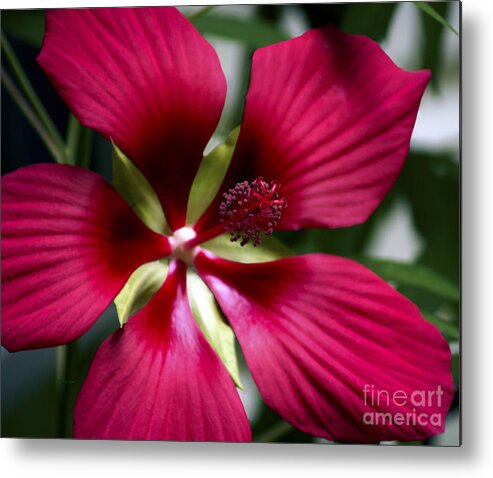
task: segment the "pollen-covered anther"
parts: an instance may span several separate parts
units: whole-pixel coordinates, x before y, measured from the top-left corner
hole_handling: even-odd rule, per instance
[[[260,234],[271,235],[281,216],[283,210],[287,205],[285,198],[280,197],[278,192],[281,186],[278,181],[266,182],[260,177],[251,182],[245,181],[238,183],[226,193],[223,194],[223,200],[220,206],[220,220],[225,226],[225,230],[231,234],[231,242],[241,240],[240,246],[245,246],[250,240],[255,247],[261,243]]]

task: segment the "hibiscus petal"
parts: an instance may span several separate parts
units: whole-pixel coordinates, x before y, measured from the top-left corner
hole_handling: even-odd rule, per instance
[[[286,420],[305,432],[330,439],[348,442],[375,442],[385,440],[411,440],[425,438],[443,431],[445,415],[453,397],[450,349],[437,329],[422,318],[416,306],[363,266],[347,259],[318,254],[288,258],[269,263],[245,264],[230,262],[201,251],[195,260],[196,269],[214,293],[236,334],[253,377],[264,400]],[[411,395],[418,401],[422,391],[433,398],[423,408],[411,402]],[[421,413],[427,414],[417,423],[401,423],[401,413],[405,420],[418,418]],[[379,413],[377,423],[367,424],[371,417],[375,419]],[[404,393],[408,400],[403,403]]]
[[[376,42],[362,36],[345,34],[330,26],[309,31],[300,37],[257,50],[253,58],[251,79],[241,130],[230,171],[223,185],[221,192],[244,180],[251,181],[260,176],[269,181],[276,180],[282,184],[280,194],[287,199],[288,206],[283,213],[277,229],[298,229],[312,227],[344,227],[364,222],[377,206],[394,182],[408,153],[410,138],[421,98],[429,79],[429,71],[407,72],[397,67]],[[201,230],[211,227],[218,216],[219,195],[199,224]]]
[[[168,240],[145,227],[114,189],[99,176],[87,170],[72,166],[43,164],[23,168],[2,177],[2,344],[11,351],[59,345],[75,340],[87,330],[112,301],[133,271],[141,264],[169,254],[170,250]]]
[[[83,9],[49,10],[43,47],[38,60],[61,96],[82,123],[109,138],[137,165],[150,182],[159,197],[169,224],[174,230],[184,225],[189,191],[205,147],[218,123],[226,93],[226,81],[215,51],[182,14],[174,8],[98,8]]]
[[[251,434],[246,416],[234,384],[219,359],[200,332],[189,307],[186,295],[186,266],[182,263],[173,262],[165,284],[149,303],[124,326],[105,341],[97,353],[76,403],[75,414],[74,436],[78,438],[130,439],[198,441],[250,441]]]

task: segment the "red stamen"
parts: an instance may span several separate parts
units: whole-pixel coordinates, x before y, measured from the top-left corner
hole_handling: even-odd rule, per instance
[[[231,235],[231,241],[237,241],[241,238],[241,246],[245,245],[251,240],[255,246],[261,243],[260,233],[271,235],[281,216],[282,211],[287,205],[285,198],[279,198],[278,191],[281,185],[276,180],[269,183],[265,182],[261,177],[250,183],[243,181],[222,195],[224,199],[220,206],[220,221]]]

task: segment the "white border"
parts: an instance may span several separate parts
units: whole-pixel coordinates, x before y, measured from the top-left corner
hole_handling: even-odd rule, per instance
[[[411,477],[487,476],[492,459],[491,445],[493,438],[492,408],[493,400],[493,376],[490,366],[492,362],[493,319],[491,301],[493,279],[488,266],[493,266],[493,229],[490,224],[493,214],[493,173],[492,134],[493,120],[491,116],[493,79],[491,58],[493,42],[493,16],[490,8],[493,2],[482,0],[463,0],[463,282],[463,348],[465,355],[463,362],[463,448],[390,447],[293,445],[248,445],[104,442],[86,442],[66,440],[0,440],[0,464],[3,476],[14,473],[18,476],[86,478],[90,476],[146,477],[150,476],[171,477],[194,475],[202,477],[227,478],[269,476],[313,478],[321,476]],[[94,1],[44,1],[2,0],[2,8],[39,8],[61,6],[102,6]],[[163,1],[138,2],[125,0],[106,0],[103,5],[164,5]],[[192,5],[205,3],[188,1],[174,3]]]

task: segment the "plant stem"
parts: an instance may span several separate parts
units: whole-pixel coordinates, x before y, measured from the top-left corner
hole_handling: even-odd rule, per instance
[[[3,53],[12,70],[12,72],[27,100],[42,125],[59,151],[59,154],[54,157],[57,162],[66,162],[66,157],[64,141],[42,104],[30,82],[27,75],[23,69],[4,33],[1,33],[1,45]]]
[[[56,375],[57,385],[58,407],[59,412],[58,421],[58,437],[63,438],[67,437],[67,418],[69,411],[69,399],[68,386],[71,382],[70,377],[73,355],[73,344],[66,344],[68,345],[59,346],[56,351]]]
[[[1,75],[1,81],[12,98],[33,128],[37,133],[57,163],[63,163],[65,159],[64,153],[60,150],[53,140],[53,139],[30,106],[19,91],[10,77],[3,69]]]
[[[67,133],[67,146],[66,150],[69,164],[80,166],[86,168],[89,166],[92,143],[92,131],[84,126],[71,114],[69,118]]]
[[[261,434],[253,440],[258,443],[263,443],[274,442],[288,433],[294,430],[294,427],[290,424],[284,421],[282,421],[275,424],[275,425],[261,433]]]
[[[210,6],[205,6],[197,10],[190,14],[187,18],[191,21],[192,21],[206,14],[214,8],[217,6],[215,5],[208,5]]]

